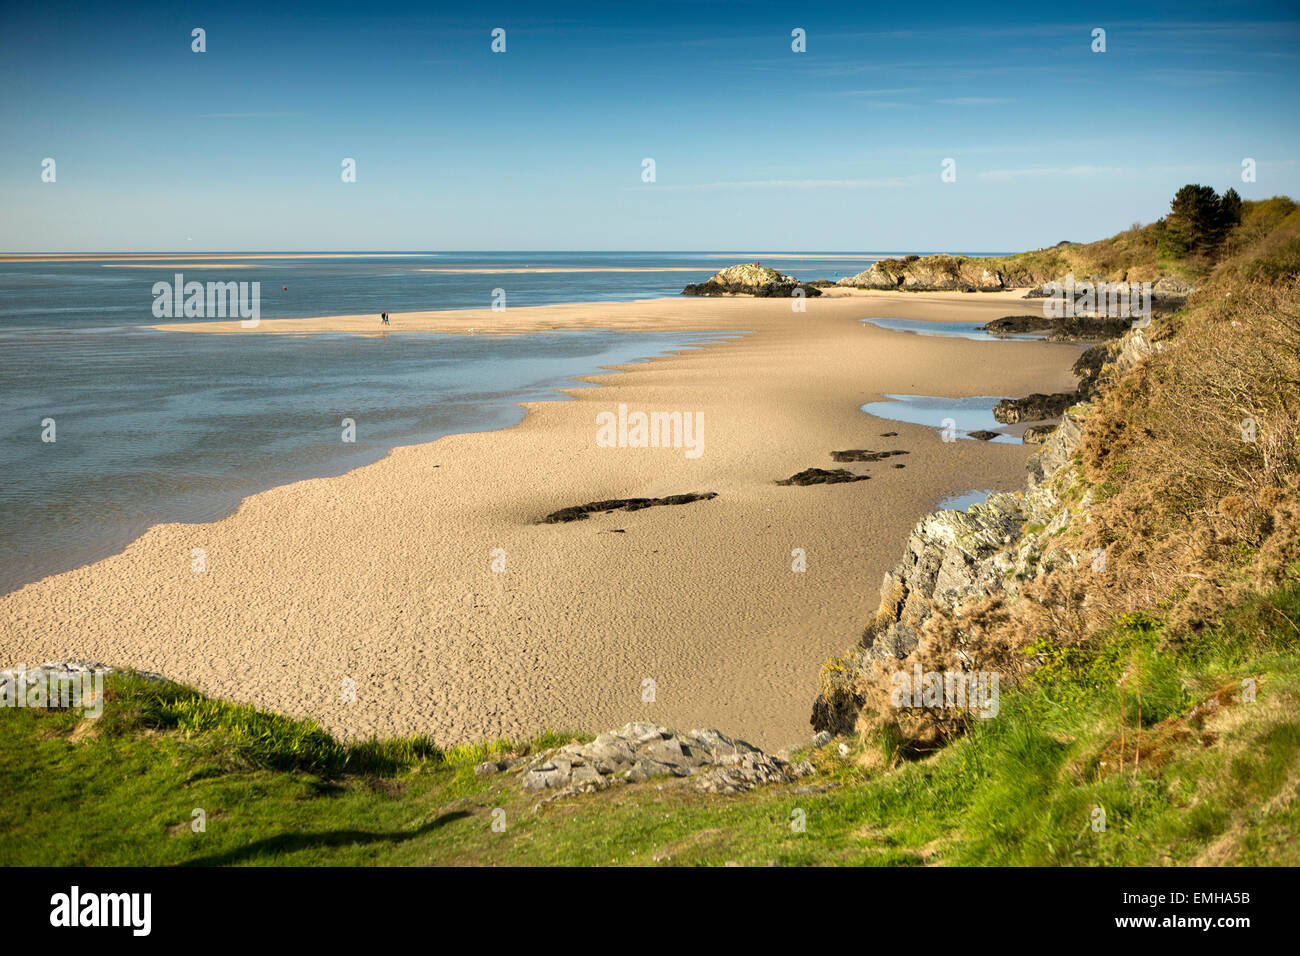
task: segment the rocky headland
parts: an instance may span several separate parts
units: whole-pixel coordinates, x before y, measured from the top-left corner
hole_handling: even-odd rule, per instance
[[[803,282],[778,270],[753,264],[739,264],[723,269],[703,283],[687,285],[680,294],[690,296],[746,295],[750,296],[787,298],[800,294],[810,297],[820,296],[822,292],[816,285]]]
[[[1152,282],[1153,298],[1171,310],[1181,307],[1196,287],[1181,276],[1139,257],[1128,263],[1102,247],[1107,241],[1086,245],[1064,242],[1049,249],[1003,257],[972,257],[944,254],[881,259],[862,272],[837,280],[838,287],[853,289],[926,292],[943,291],[977,292],[1027,289],[1027,299],[1048,295],[1044,287],[1050,282],[1063,280],[1067,274],[1076,275],[1080,281],[1107,282]]]

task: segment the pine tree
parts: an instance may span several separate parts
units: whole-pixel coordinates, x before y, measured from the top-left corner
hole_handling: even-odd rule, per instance
[[[1160,251],[1180,258],[1196,252],[1212,253],[1232,228],[1240,222],[1242,201],[1235,189],[1229,189],[1221,198],[1211,186],[1188,184],[1178,190],[1171,202],[1171,213],[1162,221],[1159,242]]]
[[[1220,201],[1221,225],[1222,230],[1225,234],[1241,222],[1242,210],[1242,199],[1235,189],[1229,188],[1223,195]]]

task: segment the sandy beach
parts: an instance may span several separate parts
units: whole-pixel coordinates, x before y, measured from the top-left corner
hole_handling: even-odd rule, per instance
[[[345,735],[429,733],[441,744],[495,736],[523,737],[548,727],[597,731],[640,718],[679,728],[714,727],[772,749],[804,738],[821,662],[854,641],[913,524],[946,496],[977,488],[1019,488],[1030,446],[942,440],[933,428],[875,419],[858,408],[889,393],[1014,396],[1073,388],[1074,346],[1033,342],[979,342],[886,331],[858,321],[868,316],[980,322],[1027,310],[1019,293],[875,294],[811,298],[801,315],[788,299],[678,298],[632,302],[394,314],[390,333],[514,334],[584,328],[738,333],[709,345],[591,377],[566,400],[532,403],[519,426],[396,449],[383,460],[340,477],[297,482],[247,498],[236,513],[215,523],[157,525],[119,555],[29,585],[0,599],[6,666],[74,656],[161,672],[210,693],[312,718]],[[624,404],[631,410],[703,413],[703,454],[691,459],[679,448],[610,448],[597,445],[597,416]],[[376,315],[270,320],[244,331],[236,321],[160,325],[181,334],[377,333]],[[716,491],[714,500],[599,515],[567,524],[537,523],[553,510],[603,499],[668,495]],[[797,488],[774,483],[808,467],[849,469],[871,480]],[[872,464],[833,464],[831,450],[904,449],[908,455]],[[791,571],[793,549],[806,551],[806,572]],[[191,570],[195,548],[204,549],[206,571]],[[355,681],[356,701],[343,700],[346,679]],[[654,681],[654,701],[643,701],[647,678]]]

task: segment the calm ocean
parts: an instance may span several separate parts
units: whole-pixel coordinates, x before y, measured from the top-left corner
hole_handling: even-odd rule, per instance
[[[523,417],[517,402],[560,397],[551,391],[604,366],[648,358],[710,338],[707,334],[578,333],[497,338],[405,334],[386,337],[192,335],[151,331],[154,283],[185,272],[187,281],[260,281],[262,318],[487,307],[496,288],[505,288],[509,306],[665,297],[751,255],[687,253],[458,253],[417,258],[261,259],[242,269],[108,266],[100,262],[0,263],[0,593],[119,551],[155,522],[210,521],[229,513],[249,494],[306,477],[335,475],[376,460],[398,445],[429,441],[446,434],[507,427]],[[852,275],[871,264],[861,259],[764,259],[764,263],[808,280]],[[460,274],[419,271],[431,268],[516,268],[539,267],[660,269],[690,267],[693,271]],[[340,442],[340,421],[346,417],[357,421],[355,444]],[[54,419],[55,442],[42,441],[45,419]]]

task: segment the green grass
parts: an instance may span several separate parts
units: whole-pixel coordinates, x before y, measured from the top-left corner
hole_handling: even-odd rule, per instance
[[[963,262],[969,267],[996,270],[1039,283],[1073,274],[1078,278],[1099,277],[1108,281],[1154,281],[1161,275],[1177,276],[1199,284],[1214,278],[1244,277],[1276,282],[1295,275],[1300,268],[1300,207],[1287,197],[1276,197],[1261,201],[1247,201],[1242,204],[1242,218],[1219,247],[1190,254],[1176,254],[1161,247],[1162,221],[1136,226],[1115,235],[1089,243],[1066,243],[1000,257],[968,257],[928,256],[923,264],[931,268],[948,268],[954,275]],[[903,260],[885,259],[878,266],[897,273],[912,264]]]
[[[729,797],[703,795],[681,782],[622,785],[532,811],[538,796],[521,793],[510,772],[478,780],[472,766],[488,757],[526,754],[573,738],[556,732],[522,746],[502,741],[441,751],[423,738],[342,744],[313,724],[202,697],[193,690],[127,675],[108,677],[104,717],[91,722],[68,710],[0,710],[1,863],[58,865],[667,864],[1035,865],[1294,864],[1300,861],[1300,659],[1293,621],[1300,620],[1300,588],[1293,587],[1235,608],[1213,630],[1173,637],[1155,617],[1127,616],[1094,646],[1068,649],[1034,646],[1044,664],[1023,688],[1002,688],[1000,713],[928,759],[898,762],[899,740],[858,741],[845,758],[832,746],[810,755],[819,771],[801,782]],[[1202,721],[1188,719],[1194,708],[1213,697],[1223,702]],[[1255,702],[1240,700],[1244,678],[1257,682]],[[1122,771],[1115,760],[1121,722],[1126,746]],[[205,832],[190,829],[196,807],[206,814]],[[1105,812],[1105,832],[1092,829],[1097,806]],[[804,833],[791,828],[796,809],[806,816]]]

